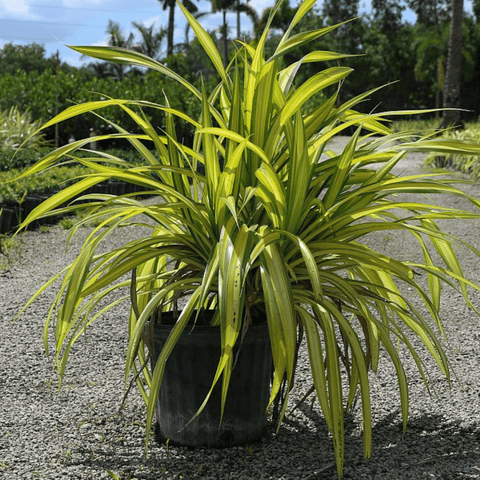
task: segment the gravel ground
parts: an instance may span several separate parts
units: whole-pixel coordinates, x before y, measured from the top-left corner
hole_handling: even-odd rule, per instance
[[[48,292],[31,307],[18,322],[11,324],[15,314],[42,283],[70,261],[78,251],[84,231],[72,244],[67,254],[64,250],[66,232],[57,226],[46,232],[28,232],[23,236],[16,261],[0,274],[0,477],[6,480],[35,478],[56,479],[110,478],[107,471],[112,471],[121,479],[336,479],[332,444],[317,404],[305,403],[288,417],[278,432],[258,444],[221,450],[166,447],[152,442],[148,460],[144,454],[144,426],[145,408],[139,394],[134,390],[129,397],[125,408],[118,412],[123,395],[123,362],[127,341],[125,333],[126,310],[118,307],[93,326],[85,340],[78,343],[72,352],[62,388],[58,392],[56,375],[44,353],[42,342],[43,321],[55,291]],[[404,355],[405,366],[410,379],[410,418],[407,432],[403,434],[398,395],[393,367],[382,358],[378,374],[371,377],[374,427],[373,434],[373,457],[369,460],[363,460],[361,412],[357,410],[347,419],[345,449],[345,479],[480,479],[480,323],[465,306],[457,293],[445,291],[443,313],[449,344],[447,348],[456,376],[451,389],[426,355],[425,361],[430,367],[431,396],[426,390],[409,357]],[[443,224],[445,228],[480,248],[480,221],[461,223],[454,219]],[[375,247],[412,258],[409,240],[397,235],[384,235],[375,240]],[[300,361],[297,384],[292,396],[293,403],[311,386],[305,364]],[[467,250],[460,254],[468,278],[480,283],[478,263]],[[397,167],[407,174],[419,171],[423,157],[412,154]],[[124,230],[113,241],[122,242],[136,231]],[[478,195],[479,185],[466,186],[471,194]],[[458,199],[448,199],[448,205],[466,206]],[[472,293],[472,302],[480,308],[480,295]]]

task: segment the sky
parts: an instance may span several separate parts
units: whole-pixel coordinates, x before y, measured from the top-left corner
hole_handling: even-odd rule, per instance
[[[59,51],[60,60],[79,67],[85,60],[65,45],[107,45],[107,37],[105,32],[109,19],[119,23],[123,31],[127,34],[133,30],[132,21],[141,22],[148,26],[154,23],[158,27],[168,25],[168,11],[162,9],[162,4],[157,0],[0,0],[0,49],[5,43],[26,44],[35,42],[45,45],[47,57]],[[175,44],[184,41],[185,21],[179,8],[177,6],[175,20]],[[205,15],[200,21],[206,30],[216,30],[222,22],[222,14]],[[259,14],[266,8],[274,5],[274,0],[251,0],[251,4]],[[199,0],[198,4],[199,12],[207,12],[211,10],[211,3],[206,0]],[[251,24],[247,17],[242,15],[242,31],[246,32],[251,30]],[[230,28],[236,28],[235,14],[231,13],[227,17]],[[362,12],[370,10],[370,0],[364,0],[360,2]],[[290,5],[296,6],[297,0],[291,0]],[[166,49],[166,40],[162,48]],[[321,6],[321,0],[316,4]]]
[[[147,25],[166,26],[168,22],[168,10],[162,10],[162,4],[157,0],[0,0],[0,48],[4,43],[26,44],[34,42],[45,45],[48,57],[58,50],[61,60],[77,66],[82,63],[81,56],[64,45],[107,45],[107,37],[105,32],[109,19],[119,23],[122,29],[127,35],[132,29],[132,21],[141,22]],[[175,18],[175,43],[183,42],[185,35],[185,19],[177,6]],[[218,28],[222,21],[221,13],[202,17],[202,25],[208,30]],[[259,13],[265,8],[273,5],[274,0],[252,0],[252,4]],[[211,5],[208,0],[199,0],[198,7],[200,12],[211,11]],[[242,31],[251,30],[251,23],[242,14]],[[229,25],[235,28],[236,22],[233,14],[228,16]],[[166,51],[166,40],[163,47]],[[194,38],[191,32],[189,38]]]

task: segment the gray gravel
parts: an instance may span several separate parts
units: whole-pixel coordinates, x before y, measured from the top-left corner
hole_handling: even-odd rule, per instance
[[[152,442],[148,459],[144,456],[144,427],[145,407],[138,393],[133,390],[123,411],[118,412],[123,395],[123,362],[127,341],[125,332],[126,308],[118,307],[93,326],[85,340],[80,342],[72,353],[62,389],[57,391],[57,378],[50,361],[45,357],[42,342],[43,321],[55,291],[49,292],[36,302],[17,323],[11,323],[14,316],[40,284],[73,259],[81,243],[79,238],[73,242],[67,254],[64,250],[66,232],[56,227],[47,232],[28,232],[23,236],[18,259],[0,274],[0,477],[6,480],[35,478],[56,479],[110,478],[107,471],[112,471],[121,479],[336,479],[332,444],[317,404],[305,403],[286,419],[279,431],[259,444],[222,450],[173,448]],[[448,351],[456,376],[451,389],[426,354],[422,357],[429,366],[432,395],[428,394],[409,357],[403,356],[410,382],[410,418],[407,433],[403,433],[393,366],[385,360],[381,362],[378,374],[371,377],[374,426],[373,459],[363,460],[361,412],[356,410],[346,421],[345,479],[480,479],[480,322],[467,310],[458,294],[445,290],[444,317],[449,344]],[[376,248],[413,258],[408,239],[397,235],[384,235],[374,240]],[[480,220],[467,224],[452,220],[444,223],[445,228],[480,247]],[[480,284],[479,262],[463,249],[460,253],[467,276]],[[310,387],[306,365],[300,361],[297,384],[292,396],[293,403]],[[411,155],[397,167],[406,173],[418,172],[423,156]],[[137,232],[124,230],[114,241],[121,242]],[[478,185],[465,187],[475,196],[480,192]],[[480,308],[480,295],[472,293],[473,303]],[[450,199],[448,205],[465,206],[459,199]]]

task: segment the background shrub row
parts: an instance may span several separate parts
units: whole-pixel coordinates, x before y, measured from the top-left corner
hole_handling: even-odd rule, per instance
[[[176,82],[170,81],[162,82],[161,75],[149,71],[143,75],[130,75],[118,81],[111,77],[101,78],[94,77],[85,70],[78,69],[67,72],[61,70],[56,74],[49,70],[41,73],[18,71],[14,74],[0,75],[0,110],[6,110],[15,104],[22,110],[29,110],[34,118],[47,120],[74,104],[105,99],[105,92],[112,98],[120,98],[139,99],[164,105],[166,95],[172,107],[183,111],[193,118],[198,118],[200,111],[199,102],[188,96]],[[83,139],[94,133],[99,134],[113,133],[114,129],[106,120],[119,125],[133,133],[138,133],[138,126],[122,108],[109,108],[97,111],[104,119],[94,115],[83,115],[60,123],[58,127],[58,145],[62,145],[73,139]],[[154,125],[161,130],[165,124],[163,111],[151,108],[143,111]],[[193,132],[186,122],[179,120],[177,135],[188,143],[192,142]],[[125,148],[127,142],[117,141],[103,142],[104,148],[115,147]],[[53,142],[55,138],[55,131],[52,127],[45,131],[46,138]]]
[[[45,171],[38,175],[29,176],[16,180],[26,168],[16,168],[0,172],[0,233],[7,233],[15,229],[21,220],[25,218],[31,210],[52,194],[74,183],[80,177],[89,173],[89,169],[81,165],[69,165]],[[125,183],[112,180],[92,187],[87,193],[105,193],[119,195],[125,193],[134,193],[143,189],[134,185],[126,185]],[[138,163],[138,158],[133,151],[126,151],[111,149],[107,152],[132,163]],[[25,165],[32,163],[32,158],[25,155]],[[46,222],[56,222],[59,218],[53,217]],[[88,152],[78,152],[79,156],[88,154]]]

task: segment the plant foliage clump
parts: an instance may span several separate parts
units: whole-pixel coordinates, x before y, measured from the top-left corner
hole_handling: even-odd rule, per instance
[[[447,167],[467,175],[477,181],[480,177],[480,160],[478,156],[473,154],[451,153],[440,156],[434,153],[430,153],[425,160],[426,165],[430,167]],[[449,129],[443,133],[443,138],[448,138],[473,142],[480,143],[480,124],[467,124],[465,129]]]
[[[0,110],[0,169],[8,169],[20,164],[32,164],[39,158],[38,155],[47,144],[42,133],[35,134],[39,129],[42,123],[41,121],[33,120],[31,114],[28,110],[21,112],[19,108],[15,106],[5,111]],[[21,147],[20,153],[16,151]],[[14,158],[18,155],[19,158]]]
[[[363,415],[364,455],[371,456],[372,434],[369,370],[377,371],[382,348],[395,365],[404,426],[408,416],[408,382],[396,345],[402,342],[413,357],[424,380],[424,367],[411,335],[417,336],[444,374],[449,378],[449,365],[437,332],[443,330],[440,314],[441,283],[457,288],[471,307],[467,287],[479,288],[464,278],[453,247],[462,241],[440,230],[436,222],[450,217],[479,218],[476,213],[433,206],[421,197],[448,194],[467,197],[477,209],[480,202],[436,176],[397,176],[392,170],[409,151],[432,151],[480,154],[480,145],[454,139],[421,139],[415,142],[406,141],[403,133],[392,133],[386,119],[409,112],[361,113],[357,107],[376,91],[369,91],[341,102],[339,91],[353,69],[338,65],[325,68],[298,85],[293,81],[304,64],[340,61],[349,55],[325,51],[311,51],[293,63],[286,62],[285,55],[334,30],[336,25],[294,34],[295,28],[316,2],[303,1],[272,55],[264,55],[269,28],[279,4],[275,7],[256,46],[239,42],[237,53],[226,69],[211,37],[180,3],[183,12],[221,79],[213,89],[197,88],[166,66],[142,54],[117,47],[73,47],[77,52],[97,58],[149,68],[176,81],[200,106],[200,115],[194,118],[171,106],[167,97],[162,104],[132,99],[109,98],[68,108],[41,128],[46,128],[86,112],[98,113],[105,108],[118,107],[137,124],[134,133],[110,121],[116,133],[94,137],[98,141],[126,139],[144,162],[138,167],[118,156],[92,155],[84,159],[74,153],[93,139],[79,140],[49,153],[27,172],[32,175],[58,164],[66,154],[94,171],[38,206],[24,222],[23,226],[52,212],[92,207],[91,198],[101,206],[102,223],[90,233],[76,261],[60,274],[62,282],[45,326],[45,348],[51,323],[55,323],[56,360],[62,377],[72,345],[98,316],[95,309],[111,291],[129,287],[131,304],[125,381],[132,371],[147,406],[147,445],[166,362],[179,337],[200,308],[217,309],[212,323],[220,327],[222,351],[214,381],[220,381],[225,400],[234,361],[233,347],[240,342],[256,310],[264,312],[269,329],[274,367],[270,404],[280,399],[280,422],[284,418],[294,381],[299,342],[305,340],[316,395],[332,437],[339,477],[344,464],[344,412],[352,408],[358,392]],[[146,325],[154,312],[174,310],[179,299],[185,300],[182,311],[152,371],[146,368],[148,344],[145,340]],[[405,261],[368,248],[366,236],[405,231],[423,252],[423,262]],[[76,197],[92,186],[112,178],[140,185],[159,199],[147,205],[129,195]],[[107,252],[100,249],[103,240],[120,226],[144,225],[150,234]],[[167,121],[162,132],[137,110],[162,110]],[[357,129],[341,153],[331,150],[331,140],[352,128]],[[187,122],[194,132],[193,145],[186,145],[176,131],[176,120]],[[426,315],[402,292],[400,285],[408,287],[425,307]],[[321,92],[324,100],[313,106],[309,99]],[[426,287],[416,274],[421,272],[429,279]],[[400,198],[403,193],[415,194],[414,201]],[[94,211],[76,226],[101,214]],[[101,313],[121,301],[116,297]],[[75,196],[75,205],[60,207]]]

